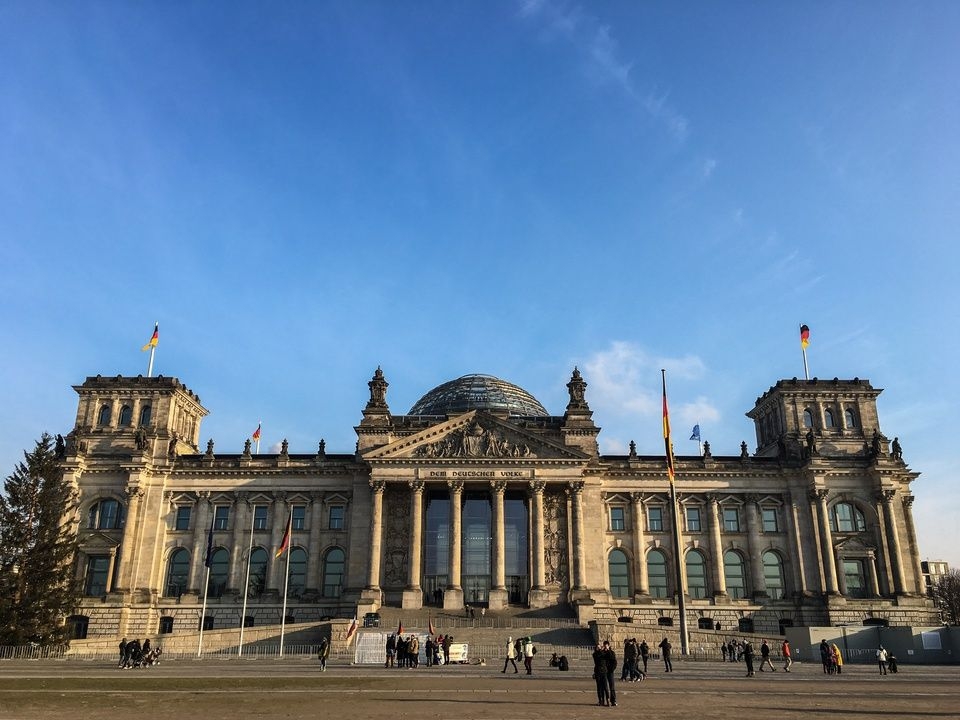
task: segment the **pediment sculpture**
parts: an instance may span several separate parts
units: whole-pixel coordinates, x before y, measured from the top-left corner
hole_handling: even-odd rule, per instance
[[[413,453],[414,457],[437,458],[536,458],[537,455],[526,442],[513,440],[499,429],[489,429],[484,427],[476,420],[463,427],[448,434],[437,441],[419,446]]]

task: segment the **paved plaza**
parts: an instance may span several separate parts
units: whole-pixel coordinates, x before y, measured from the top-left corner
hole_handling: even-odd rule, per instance
[[[818,717],[871,718],[960,718],[960,666],[904,666],[898,675],[880,676],[873,666],[846,666],[842,676],[825,676],[818,665],[795,665],[791,673],[768,672],[746,679],[743,664],[676,661],[676,671],[667,675],[654,665],[645,683],[617,683],[618,707],[597,707],[595,687],[585,664],[562,673],[552,668],[537,667],[533,676],[501,674],[499,665],[406,669],[333,665],[321,674],[314,662],[303,658],[231,660],[168,660],[158,667],[120,671],[109,662],[82,660],[38,661],[0,661],[0,717],[4,720],[113,719],[137,717],[188,717],[199,720],[324,717],[378,720],[460,718],[472,720],[563,720],[588,717],[713,718],[729,717],[780,720]]]

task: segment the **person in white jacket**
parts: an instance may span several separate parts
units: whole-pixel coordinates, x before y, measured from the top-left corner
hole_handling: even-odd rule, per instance
[[[506,673],[507,665],[513,663],[514,673],[518,673],[518,669],[515,658],[516,654],[515,648],[512,637],[508,637],[506,644],[506,648],[505,661],[502,673]]]

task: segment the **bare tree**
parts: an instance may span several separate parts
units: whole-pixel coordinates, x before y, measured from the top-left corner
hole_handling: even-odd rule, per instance
[[[941,610],[944,621],[952,625],[960,625],[960,570],[952,569],[938,578],[932,587],[931,594],[937,605]]]

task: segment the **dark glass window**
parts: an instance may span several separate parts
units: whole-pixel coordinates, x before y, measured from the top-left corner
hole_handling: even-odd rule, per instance
[[[687,585],[689,594],[692,598],[699,599],[705,598],[707,594],[706,567],[704,556],[698,550],[693,550],[688,553],[686,557]]]
[[[701,522],[700,509],[695,507],[688,507],[686,510],[686,514],[687,532],[701,532]]]
[[[845,412],[845,423],[848,428],[856,428],[857,426],[856,413],[851,409],[847,409]]]
[[[266,530],[268,526],[268,507],[264,505],[256,505],[254,508],[254,517],[253,526],[255,530]]]
[[[190,522],[192,507],[190,506],[178,506],[177,509],[175,523],[175,530],[182,531],[190,529]]]
[[[618,549],[613,549],[608,558],[610,590],[613,597],[618,598],[626,598],[630,596],[629,587],[629,569],[627,556],[624,552]]]
[[[763,553],[762,558],[766,591],[772,599],[780,599],[784,597],[784,575],[782,562],[780,556],[774,552],[770,551]]]
[[[123,527],[125,518],[125,509],[118,501],[111,499],[103,499],[94,504],[89,510],[87,526],[90,529],[120,529]]]
[[[648,530],[652,532],[659,532],[663,530],[663,523],[662,508],[658,507],[650,507],[648,510]]]
[[[345,566],[345,556],[343,550],[339,548],[333,548],[326,553],[324,560],[323,573],[323,597],[339,597],[342,589],[342,583]]]
[[[162,616],[159,621],[159,634],[171,634],[173,631],[174,622],[174,618],[170,616]]]
[[[152,408],[150,405],[146,405],[141,408],[140,416],[139,425],[143,426],[147,426],[150,424],[152,417]]]
[[[128,426],[131,424],[132,416],[132,411],[131,406],[125,405],[121,407],[119,422],[120,426]]]
[[[739,512],[737,508],[723,508],[723,516],[724,530],[728,532],[740,532]]]
[[[733,551],[729,551],[724,554],[724,568],[726,584],[726,592],[732,598],[742,598],[746,597],[745,564],[743,558],[739,553]]]
[[[81,640],[87,638],[89,623],[89,617],[84,615],[72,615],[67,618],[67,624],[69,628],[69,637],[73,640]]]
[[[214,525],[214,530],[229,530],[230,506],[215,506]]]
[[[614,506],[610,508],[610,513],[611,531],[625,531],[625,512],[623,507]]]
[[[109,425],[111,416],[111,409],[110,405],[104,404],[100,409],[98,416],[97,424],[100,426],[104,426]]]
[[[662,551],[654,549],[649,552],[647,558],[648,580],[650,595],[655,598],[663,598],[667,597],[668,590],[666,557]]]
[[[803,426],[806,428],[811,429],[814,427],[813,414],[809,409],[805,409],[803,413]]]
[[[831,520],[832,530],[839,532],[863,532],[866,528],[865,520],[863,514],[851,503],[842,502],[835,505],[831,514]]]
[[[831,428],[835,427],[834,412],[828,408],[824,410],[824,426],[827,428]]]
[[[344,528],[344,506],[337,506],[331,506],[329,509],[329,529],[334,529],[339,530]]]
[[[84,595],[95,597],[106,595],[107,587],[109,567],[110,560],[109,556],[91,556],[88,560]]]
[[[255,548],[251,553],[249,561],[249,576],[248,595],[252,597],[259,597],[265,591],[266,587],[267,552],[262,548]]]
[[[866,581],[863,561],[858,559],[843,560],[843,566],[846,590],[846,596],[855,598],[866,598]]]
[[[228,580],[229,572],[229,554],[227,550],[223,548],[217,548],[212,554],[209,578],[208,593],[210,597],[221,597],[225,591]]]
[[[779,532],[779,528],[777,510],[774,508],[761,508],[763,532]]]
[[[292,506],[292,530],[304,530],[305,528],[306,507],[301,505]]]
[[[170,597],[178,597],[184,593],[187,589],[190,565],[190,553],[186,550],[181,548],[176,550],[172,553],[168,562],[167,580],[165,587],[165,596]]]
[[[288,595],[292,597],[300,597],[305,590],[306,584],[307,554],[302,548],[297,547],[292,549],[290,553],[289,564],[289,574],[287,584]]]

